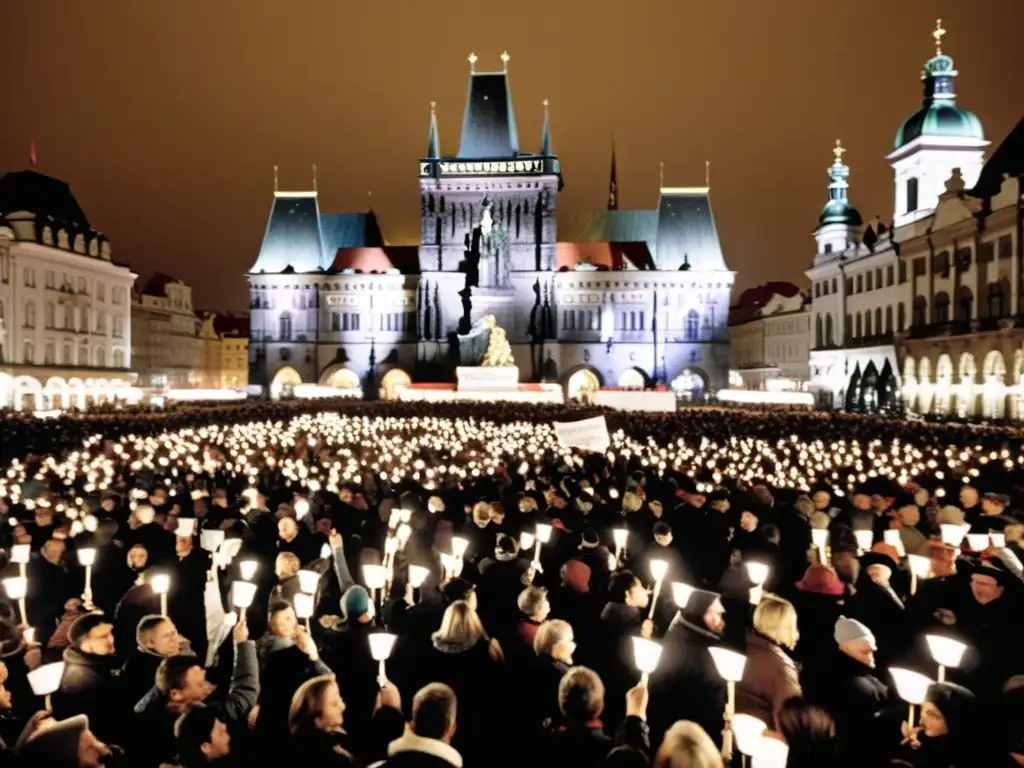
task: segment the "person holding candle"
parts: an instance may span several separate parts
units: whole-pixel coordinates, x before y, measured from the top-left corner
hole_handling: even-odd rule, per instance
[[[292,552],[279,552],[275,560],[274,570],[277,582],[272,589],[269,602],[282,601],[292,603],[294,596],[301,591],[298,574],[301,569],[301,564],[297,555]]]
[[[620,571],[613,574],[609,582],[608,601],[602,611],[600,618],[599,640],[595,644],[595,666],[609,692],[608,705],[611,720],[621,716],[623,695],[635,682],[635,671],[630,662],[632,658],[632,636],[637,635],[650,639],[655,627],[648,616],[650,596],[639,579],[630,571]]]
[[[175,740],[176,722],[182,713],[197,705],[205,704],[209,714],[241,740],[241,734],[247,733],[249,716],[256,704],[260,688],[258,662],[255,646],[248,638],[248,627],[242,620],[232,630],[234,660],[231,680],[225,693],[219,693],[216,686],[207,680],[206,671],[196,657],[184,655],[172,656],[161,662],[156,675],[154,687],[132,708],[136,716],[131,755],[133,768],[154,768],[164,762],[173,762],[178,749]]]
[[[298,766],[323,766],[327,768],[346,768],[355,764],[349,737],[344,726],[345,703],[333,675],[325,674],[307,680],[296,691],[292,699],[288,713],[288,729],[291,735],[286,751],[286,758]]]
[[[972,691],[953,683],[934,683],[929,686],[921,712],[919,725],[907,733],[902,758],[914,768],[969,768],[992,765],[988,756],[997,751],[997,746],[986,739],[978,739],[980,713],[976,696]]]

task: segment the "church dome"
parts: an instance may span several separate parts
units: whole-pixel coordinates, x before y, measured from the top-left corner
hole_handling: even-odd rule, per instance
[[[921,137],[950,138],[984,140],[982,124],[974,113],[957,106],[954,83],[957,75],[953,59],[942,51],[942,39],[946,33],[939,20],[933,33],[936,49],[935,54],[924,65],[921,77],[924,87],[924,97],[922,105],[919,109],[903,121],[896,135],[894,146],[897,150]]]
[[[830,200],[825,206],[819,218],[819,225],[839,224],[858,227],[863,223],[862,217],[858,210],[851,204],[847,201],[839,200]]]
[[[984,140],[984,135],[982,125],[978,117],[973,113],[948,102],[928,102],[903,122],[897,133],[894,145],[896,150],[922,136],[961,138]]]

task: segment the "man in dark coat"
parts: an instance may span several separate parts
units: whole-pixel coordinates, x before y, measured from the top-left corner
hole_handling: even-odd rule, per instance
[[[189,642],[179,634],[173,622],[168,618],[161,615],[150,615],[143,618],[138,625],[136,635],[136,648],[121,670],[120,681],[127,707],[132,709],[140,699],[153,688],[156,680],[156,672],[161,662],[166,658],[180,654],[194,655]]]
[[[405,733],[391,742],[387,750],[388,758],[379,764],[382,768],[462,768],[463,760],[459,752],[450,745],[456,730],[457,703],[454,691],[446,685],[439,683],[431,683],[416,693],[412,705],[412,718]]]
[[[174,737],[174,725],[179,716],[191,706],[202,703],[214,708],[216,717],[233,734],[242,734],[248,731],[247,719],[257,700],[259,689],[258,663],[254,644],[248,640],[247,624],[243,620],[234,627],[232,637],[235,650],[234,668],[230,685],[225,698],[213,697],[215,687],[207,681],[205,671],[196,657],[174,656],[164,660],[158,670],[155,686],[133,707],[137,718],[136,738],[130,753],[131,765],[146,768],[174,761],[177,750]]]
[[[118,705],[123,699],[116,670],[113,624],[103,613],[85,614],[73,623],[69,632],[70,645],[63,653],[65,665],[59,689],[52,696],[53,715],[59,719],[80,714],[87,715],[91,729],[101,741],[110,744],[120,743],[124,734],[122,713],[118,709]]]

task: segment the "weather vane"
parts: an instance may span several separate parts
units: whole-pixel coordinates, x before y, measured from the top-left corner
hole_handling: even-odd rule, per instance
[[[936,28],[932,35],[935,41],[936,49],[936,55],[942,55],[942,39],[946,33],[946,31],[942,26],[942,20],[937,18],[936,24]]]
[[[507,72],[508,67],[508,63],[510,59],[510,56],[507,51],[503,51],[501,55],[501,59],[503,63],[503,70]]]
[[[842,146],[840,138],[835,141],[835,147],[833,150],[834,157],[837,164],[841,164],[843,155],[847,150]]]
[[[476,54],[471,52],[468,58],[470,65],[470,71],[473,72],[475,71],[475,64],[478,58]]]

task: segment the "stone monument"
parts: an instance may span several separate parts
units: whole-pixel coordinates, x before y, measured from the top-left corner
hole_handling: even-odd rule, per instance
[[[505,330],[498,325],[494,315],[487,315],[482,320],[475,336],[483,332],[487,332],[487,346],[477,365],[460,365],[456,370],[458,391],[495,392],[518,390],[519,375]]]

